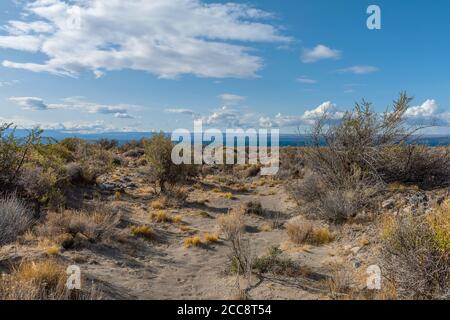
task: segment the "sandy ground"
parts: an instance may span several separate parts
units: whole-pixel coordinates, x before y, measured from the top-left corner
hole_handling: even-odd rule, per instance
[[[261,178],[253,178],[254,187],[245,192],[238,192],[218,182],[212,177],[202,180],[202,183],[192,186],[186,204],[179,208],[164,209],[172,217],[179,215],[182,217],[182,224],[152,222],[151,217],[152,212],[157,212],[150,205],[152,197],[146,184],[133,175],[132,169],[121,168],[112,175],[116,181],[127,177],[137,184],[135,191],[127,191],[118,202],[111,197],[114,206],[122,210],[121,232],[125,234],[121,241],[114,240],[77,251],[63,251],[58,258],[68,265],[75,264],[80,265],[85,281],[91,281],[102,291],[105,298],[116,299],[230,299],[234,297],[239,283],[239,288],[247,288],[250,299],[325,299],[327,291],[324,282],[328,272],[326,267],[335,261],[345,260],[350,262],[353,258],[348,251],[353,245],[347,245],[345,250],[341,241],[337,240],[328,245],[318,246],[296,246],[290,243],[284,226],[287,221],[299,215],[294,202],[290,200],[281,183],[259,183]],[[245,215],[245,236],[250,240],[251,248],[255,255],[260,256],[273,246],[279,246],[292,260],[300,263],[309,272],[301,277],[286,277],[267,275],[261,276],[253,275],[249,281],[230,273],[230,252],[229,243],[222,238],[218,242],[201,247],[184,247],[184,239],[191,235],[217,232],[217,218],[233,209],[238,210],[248,201],[260,201],[265,212],[263,216]],[[31,248],[20,244],[16,244],[0,249],[0,269],[13,262],[15,257],[26,256],[43,256],[38,248]],[[130,236],[127,232],[129,225],[151,224],[157,237],[151,241]],[[233,198],[229,199],[223,196],[223,192],[233,192]],[[261,226],[270,226],[271,231],[261,231]],[[357,244],[358,233],[352,241]],[[216,191],[220,187],[221,193]]]

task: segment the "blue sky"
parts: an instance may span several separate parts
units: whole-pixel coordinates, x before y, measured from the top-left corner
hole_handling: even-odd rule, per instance
[[[431,121],[440,126],[428,129],[428,133],[450,133],[450,24],[448,20],[450,5],[449,1],[313,0],[254,0],[233,2],[216,0],[152,0],[112,1],[88,0],[78,1],[44,0],[32,1],[4,0],[0,5],[0,121],[13,121],[23,127],[39,126],[70,131],[125,131],[172,130],[178,128],[191,128],[195,119],[202,119],[206,125],[214,127],[280,127],[283,132],[293,132],[297,126],[306,127],[323,111],[337,118],[362,98],[373,102],[377,111],[382,112],[403,89],[414,96],[413,109],[407,114],[412,123]],[[373,3],[381,8],[382,30],[368,30],[366,8]]]

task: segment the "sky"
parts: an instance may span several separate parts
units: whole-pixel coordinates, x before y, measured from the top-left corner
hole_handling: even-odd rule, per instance
[[[384,112],[402,90],[415,97],[406,118],[410,124],[434,124],[425,132],[436,134],[450,134],[450,2],[446,0],[427,1],[423,0],[249,0],[245,1],[197,0],[71,0],[2,0],[0,7],[0,122],[13,122],[23,128],[38,127],[73,132],[143,131],[170,131],[181,128],[192,129],[194,120],[203,120],[204,126],[218,128],[280,128],[281,132],[289,133],[308,126],[325,112],[332,119],[338,119],[362,99],[372,102],[377,112]],[[377,5],[381,11],[381,29],[370,30],[367,26],[369,5]]]

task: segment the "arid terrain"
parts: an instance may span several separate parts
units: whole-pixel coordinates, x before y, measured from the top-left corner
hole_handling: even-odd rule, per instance
[[[402,94],[391,112],[379,121],[369,111],[358,106],[335,127],[316,127],[315,135],[326,142],[306,148],[281,148],[279,173],[273,176],[261,176],[261,165],[176,165],[171,161],[172,141],[162,132],[147,140],[135,141],[122,145],[110,140],[91,142],[73,138],[43,143],[42,131],[32,131],[27,139],[17,139],[10,124],[1,127],[0,158],[2,191],[0,202],[0,299],[449,299],[450,293],[450,156],[448,147],[437,148],[398,142],[403,130],[400,120],[410,100]],[[76,265],[81,272],[81,286],[67,288],[66,283],[74,285],[74,279],[66,273],[67,267]]]

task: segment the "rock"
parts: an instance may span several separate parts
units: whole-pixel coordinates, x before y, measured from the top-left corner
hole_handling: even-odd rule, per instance
[[[356,269],[360,268],[361,264],[361,262],[357,260],[358,261],[354,261],[353,265],[355,269],[356,267]]]
[[[350,251],[355,255],[360,251],[361,247],[356,246],[356,247],[351,248]]]
[[[395,200],[391,198],[387,200],[382,203],[382,208],[385,209],[393,209],[395,206]]]

